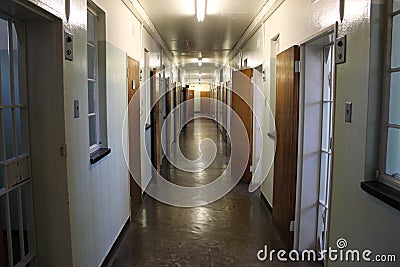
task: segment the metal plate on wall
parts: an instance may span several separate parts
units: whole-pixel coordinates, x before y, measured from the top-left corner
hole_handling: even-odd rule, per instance
[[[345,36],[342,37],[337,39],[336,44],[336,64],[342,64],[346,62],[346,49],[347,37]]]

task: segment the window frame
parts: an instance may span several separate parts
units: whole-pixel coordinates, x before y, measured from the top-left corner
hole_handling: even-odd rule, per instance
[[[394,0],[388,1],[386,14],[387,18],[386,41],[386,46],[384,72],[384,80],[382,94],[382,112],[381,135],[381,139],[379,163],[379,169],[377,175],[377,180],[382,183],[395,189],[400,191],[400,179],[394,177],[390,175],[386,174],[387,153],[388,141],[388,135],[389,129],[394,128],[399,128],[400,125],[394,124],[390,124],[389,120],[390,108],[390,103],[391,79],[392,73],[400,73],[400,67],[392,68],[391,62],[392,58],[392,51],[393,29],[393,21],[394,17],[399,16],[400,18],[400,9],[394,12],[393,11],[393,4]]]
[[[88,73],[87,82],[88,86],[87,91],[89,93],[89,82],[94,82],[94,97],[93,101],[94,111],[93,113],[89,113],[88,109],[88,118],[89,120],[91,116],[95,116],[95,143],[92,145],[90,145],[90,121],[89,124],[89,149],[91,154],[101,147],[100,128],[100,120],[99,115],[100,117],[99,98],[99,84],[98,86],[99,78],[99,64],[98,41],[98,23],[99,15],[94,8],[91,7],[92,4],[88,2],[87,13],[91,13],[95,19],[93,27],[94,35],[94,44],[90,44],[87,40],[87,46],[93,46],[95,49],[94,65],[95,63],[94,79],[89,78],[89,74]],[[88,95],[88,108],[89,110],[89,94]],[[89,59],[87,63],[89,64]],[[89,28],[89,23],[88,26]]]

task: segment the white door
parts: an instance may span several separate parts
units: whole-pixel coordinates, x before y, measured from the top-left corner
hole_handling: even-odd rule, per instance
[[[332,30],[301,46],[301,71],[302,87],[300,91],[300,103],[299,158],[298,162],[299,166],[298,187],[300,198],[297,199],[298,206],[296,221],[298,226],[297,233],[297,247],[300,251],[307,249],[325,250],[327,241],[330,187],[332,164],[332,149],[334,106],[334,79],[335,75],[334,48],[334,37],[336,33]]]

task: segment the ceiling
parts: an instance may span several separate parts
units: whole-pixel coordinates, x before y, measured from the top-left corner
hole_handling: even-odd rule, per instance
[[[207,0],[207,10],[204,22],[198,22],[196,17],[195,8],[196,0],[139,0],[141,5],[175,57],[176,63],[180,65],[181,69],[185,71],[185,76],[191,80],[199,81],[199,73],[202,73],[201,80],[206,80],[214,78],[214,71],[220,69],[220,64],[224,63],[229,53],[230,52],[267,1],[268,0]],[[198,64],[198,57],[202,57],[203,63],[201,67]]]

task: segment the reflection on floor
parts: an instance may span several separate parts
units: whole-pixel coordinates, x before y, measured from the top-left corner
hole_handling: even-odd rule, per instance
[[[250,266],[318,266],[304,263],[260,262],[257,258],[257,252],[266,245],[271,249],[281,249],[283,246],[273,227],[270,213],[260,198],[260,192],[250,194],[247,190],[247,185],[240,183],[227,195],[221,199],[207,206],[194,208],[178,208],[161,203],[149,197],[145,197],[142,208],[133,222],[129,227],[122,241],[111,260],[110,266]],[[184,155],[191,159],[199,157],[198,144],[202,138],[210,138],[216,141],[218,152],[214,163],[207,170],[194,174],[186,173],[164,163],[164,173],[170,181],[180,185],[189,186],[195,186],[209,183],[218,177],[225,168],[229,160],[229,150],[226,144],[222,139],[214,123],[210,120],[200,119],[190,123],[182,132],[180,138],[180,144]]]

